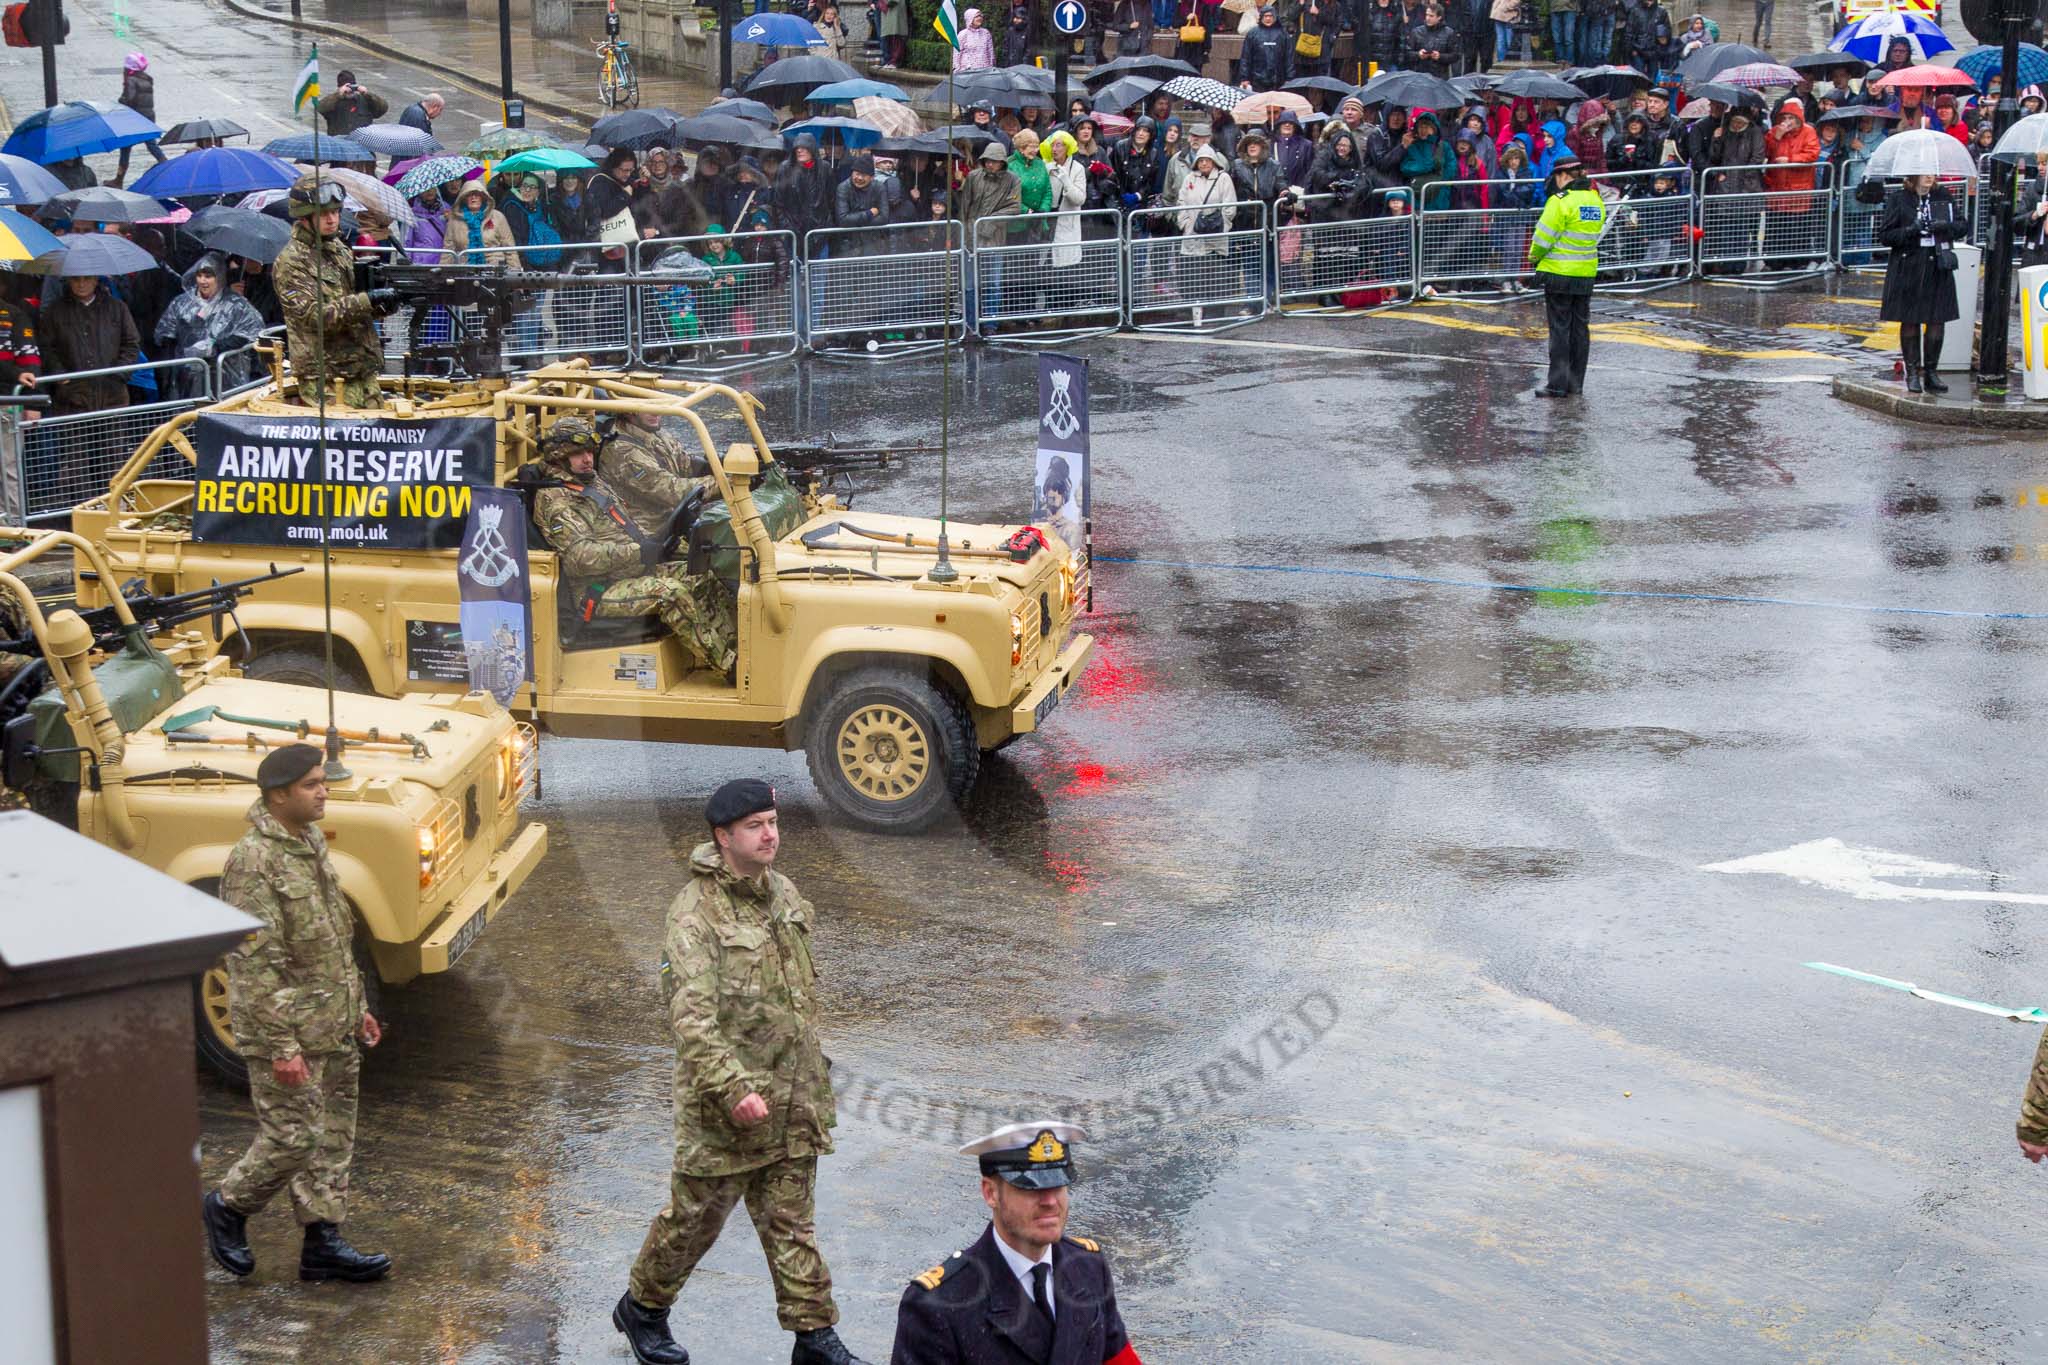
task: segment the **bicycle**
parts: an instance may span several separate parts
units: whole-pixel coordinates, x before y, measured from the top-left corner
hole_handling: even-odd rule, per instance
[[[599,101],[607,108],[636,107],[639,97],[637,77],[630,54],[630,43],[623,39],[609,36],[597,44],[595,49],[602,63],[598,86]]]

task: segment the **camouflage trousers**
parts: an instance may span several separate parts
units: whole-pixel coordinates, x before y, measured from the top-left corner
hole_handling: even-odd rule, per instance
[[[221,1196],[236,1212],[256,1214],[287,1186],[299,1223],[345,1221],[358,1101],[359,1051],[352,1047],[343,1051],[307,1055],[308,1081],[294,1089],[277,1082],[266,1059],[250,1058],[250,1092],[260,1127],[254,1142],[221,1182]]]
[[[775,1290],[780,1327],[797,1333],[837,1324],[838,1317],[829,1273],[817,1245],[814,1222],[816,1156],[783,1159],[753,1170],[730,1175],[700,1176],[674,1171],[670,1201],[654,1219],[630,1274],[630,1294],[648,1308],[666,1309],[674,1302],[694,1268],[714,1243],[734,1205],[744,1199],[766,1255]]]
[[[736,657],[736,627],[733,608],[721,583],[711,574],[690,575],[682,564],[668,563],[648,573],[608,584],[596,599],[593,616],[614,619],[655,614],[684,646],[698,667],[725,674],[733,668]]]
[[[382,401],[381,388],[378,378],[373,375],[366,377],[336,377],[329,380],[327,400],[330,405],[362,409],[379,407]],[[300,402],[308,407],[318,404],[318,382],[310,378],[301,382]]]

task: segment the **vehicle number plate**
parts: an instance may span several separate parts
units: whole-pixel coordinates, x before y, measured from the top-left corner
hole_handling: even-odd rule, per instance
[[[459,959],[478,938],[486,921],[486,916],[480,911],[472,916],[460,929],[449,945],[448,964],[451,969]]]
[[[1034,711],[1034,726],[1042,725],[1046,719],[1057,707],[1061,699],[1061,692],[1057,683],[1037,705]]]

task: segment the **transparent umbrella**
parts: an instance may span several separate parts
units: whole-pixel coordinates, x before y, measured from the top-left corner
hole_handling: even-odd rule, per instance
[[[1896,134],[1887,139],[1870,158],[1866,166],[1866,177],[1872,179],[1897,178],[1906,176],[1933,175],[1944,178],[1970,178],[1976,175],[1976,167],[1963,144],[1948,134],[1929,129],[1921,129]]]
[[[1997,142],[1989,155],[2002,159],[2025,160],[2048,148],[2048,111],[2027,116],[2015,122]]]

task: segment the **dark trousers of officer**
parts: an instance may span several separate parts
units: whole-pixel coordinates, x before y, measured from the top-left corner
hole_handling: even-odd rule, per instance
[[[1549,349],[1549,373],[1545,387],[1554,394],[1582,393],[1590,347],[1590,279],[1583,282],[1588,288],[1584,291],[1555,287],[1548,276],[1545,280]]]

